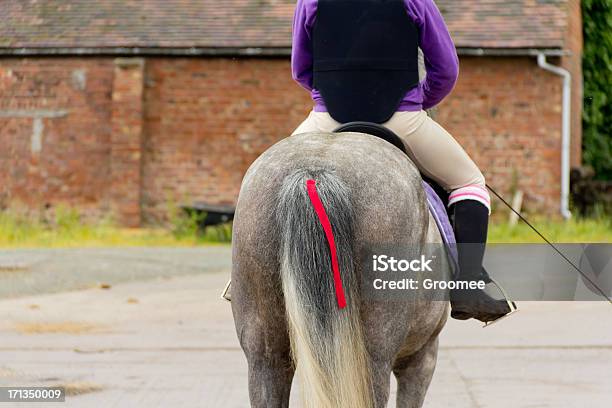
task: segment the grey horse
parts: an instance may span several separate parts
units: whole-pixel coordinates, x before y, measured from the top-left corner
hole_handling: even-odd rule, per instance
[[[263,153],[251,166],[243,179],[234,219],[232,283],[232,308],[237,335],[248,362],[249,394],[252,407],[287,407],[293,377],[296,372],[303,406],[315,408],[338,408],[385,407],[388,402],[391,372],[396,376],[398,384],[397,407],[421,407],[436,364],[439,334],[447,320],[448,303],[431,291],[419,290],[405,299],[388,300],[365,295],[364,278],[369,272],[360,257],[390,245],[397,247],[441,243],[441,237],[429,212],[419,173],[407,156],[387,142],[363,133],[341,133],[312,132],[294,135],[282,140]],[[306,187],[307,180],[314,180],[333,229],[347,307],[340,309],[336,299],[329,248],[320,222],[311,204]],[[445,262],[440,279],[448,278],[450,271]]]

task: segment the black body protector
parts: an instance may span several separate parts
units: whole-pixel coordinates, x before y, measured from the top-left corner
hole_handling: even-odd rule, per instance
[[[387,121],[397,109],[407,91],[417,86],[419,82],[418,65],[418,29],[406,12],[403,0],[319,0],[312,41],[313,55],[313,85],[321,94],[330,115],[337,121],[343,123],[355,121],[382,123]]]

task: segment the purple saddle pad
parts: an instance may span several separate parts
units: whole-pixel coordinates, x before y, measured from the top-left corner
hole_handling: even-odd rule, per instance
[[[445,206],[440,198],[430,185],[427,182],[423,181],[423,185],[426,193],[428,206],[434,218],[443,240],[447,251],[452,260],[454,269],[458,264],[458,258],[456,242],[453,230],[451,226]]]

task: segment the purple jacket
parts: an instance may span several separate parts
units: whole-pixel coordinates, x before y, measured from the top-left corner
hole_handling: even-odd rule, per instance
[[[424,54],[427,73],[426,78],[416,87],[408,91],[400,105],[397,111],[417,111],[435,106],[451,92],[457,80],[459,63],[456,50],[443,18],[433,0],[404,0],[408,16],[414,21],[419,31],[419,45]],[[315,104],[314,111],[323,112],[327,111],[320,93],[313,86],[311,35],[316,16],[317,0],[297,0],[293,24],[292,54],[291,58],[292,76],[301,86],[310,91]]]

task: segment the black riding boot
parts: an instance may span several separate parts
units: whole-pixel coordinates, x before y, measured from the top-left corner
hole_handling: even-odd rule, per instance
[[[477,281],[482,279],[487,283],[488,277],[482,266],[487,235],[488,221],[488,210],[482,203],[472,200],[466,200],[455,203],[452,208],[454,232],[458,246],[458,252],[459,272],[456,280],[465,281]],[[451,304],[451,317],[461,320],[472,318],[485,322],[493,321],[507,314],[511,311],[506,301],[493,298],[480,289],[466,290],[451,290],[450,296]]]

